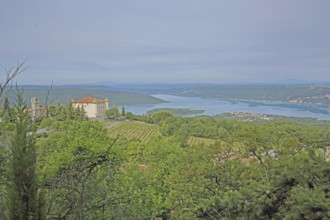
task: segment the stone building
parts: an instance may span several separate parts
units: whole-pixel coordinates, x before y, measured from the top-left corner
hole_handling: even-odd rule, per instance
[[[83,110],[88,118],[98,118],[102,119],[106,117],[106,111],[108,108],[109,102],[107,98],[103,100],[91,96],[87,96],[77,100],[71,100],[71,104],[74,109],[78,108],[83,109]]]
[[[30,107],[29,112],[33,120],[35,120],[42,117],[44,115],[45,111],[45,107],[41,105],[39,99],[36,97],[32,97],[31,100],[31,109]]]

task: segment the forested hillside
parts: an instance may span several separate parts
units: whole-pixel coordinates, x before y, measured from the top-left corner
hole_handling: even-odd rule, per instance
[[[270,101],[301,102],[319,104],[330,104],[330,85],[212,85],[214,86],[209,85],[207,86],[203,86],[191,88],[181,89],[174,91],[169,91],[168,93],[177,95],[188,96],[194,96],[206,98],[228,99],[235,100],[247,100]]]
[[[0,205],[3,219],[11,219],[13,210],[22,210],[24,216],[23,198],[13,193],[20,189],[30,198],[34,205],[31,211],[40,219],[206,219],[325,219],[330,217],[330,147],[330,129],[325,123],[311,125],[292,122],[275,121],[245,122],[214,117],[186,118],[177,117],[169,112],[160,112],[144,116],[129,116],[135,121],[127,120],[107,121],[103,122],[89,121],[78,112],[64,106],[66,114],[54,114],[34,122],[27,120],[29,135],[17,140],[29,139],[30,142],[22,142],[19,146],[29,143],[35,147],[36,154],[22,154],[12,149],[18,134],[16,118],[5,117],[0,127],[1,152]],[[35,178],[30,192],[15,183],[19,177],[21,181],[27,180],[31,171],[30,166],[19,166],[20,170],[12,172],[16,165],[28,163],[35,168]],[[14,114],[13,108],[8,108],[5,112]]]
[[[125,105],[148,104],[153,104],[165,102],[163,100],[144,94],[133,92],[118,91],[108,90],[81,88],[54,87],[52,88],[44,86],[26,86],[21,88],[25,91],[24,92],[23,97],[29,102],[31,98],[35,96],[44,102],[47,100],[48,104],[57,104],[59,103],[65,105],[73,99],[78,99],[85,96],[92,96],[100,98],[109,98],[110,102],[109,104],[114,106],[119,105]],[[8,94],[11,101],[15,101],[15,95],[11,93]],[[47,95],[48,90],[52,91]]]

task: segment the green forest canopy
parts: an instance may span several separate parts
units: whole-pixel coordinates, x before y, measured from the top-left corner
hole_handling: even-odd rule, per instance
[[[284,121],[256,122],[244,122],[213,117],[187,118],[176,117],[171,112],[160,112],[144,116],[136,116],[135,121],[115,122],[106,123],[86,121],[86,118],[74,117],[73,112],[65,117],[54,115],[41,121],[39,128],[47,126],[49,133],[36,135],[38,193],[43,205],[43,216],[48,219],[229,219],[324,219],[330,217],[330,175],[329,155],[330,137],[329,126],[322,124],[306,124]],[[0,205],[2,213],[8,214],[6,193],[10,186],[6,184],[10,155],[9,149],[4,147],[8,137],[14,133],[12,122],[1,122],[1,196]]]

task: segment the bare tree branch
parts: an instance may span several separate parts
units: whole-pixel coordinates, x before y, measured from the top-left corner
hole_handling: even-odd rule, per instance
[[[5,69],[4,67],[5,73],[5,78],[3,82],[1,83],[0,84],[0,101],[6,90],[9,86],[11,86],[14,81],[15,78],[21,73],[27,69],[27,67],[24,67],[25,63],[25,61],[21,62],[17,62],[17,63],[16,67],[13,67],[9,69]]]

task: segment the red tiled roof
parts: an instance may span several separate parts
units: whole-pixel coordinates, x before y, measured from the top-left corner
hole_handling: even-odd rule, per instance
[[[84,97],[80,99],[76,100],[72,100],[71,102],[76,103],[94,103],[107,102],[106,98],[105,100],[99,99],[91,96],[87,96],[85,97]]]

